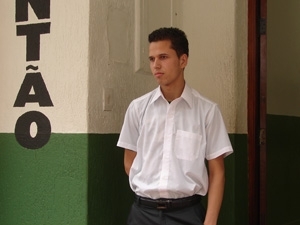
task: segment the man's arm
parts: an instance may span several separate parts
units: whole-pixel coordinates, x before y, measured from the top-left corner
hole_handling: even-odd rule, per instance
[[[130,170],[133,162],[136,156],[136,152],[128,149],[125,149],[124,154],[124,166],[126,174],[129,175]]]
[[[223,155],[208,161],[209,177],[208,201],[207,211],[205,219],[204,225],[216,225],[217,223],[218,217],[222,202],[225,182],[225,176],[224,159]]]

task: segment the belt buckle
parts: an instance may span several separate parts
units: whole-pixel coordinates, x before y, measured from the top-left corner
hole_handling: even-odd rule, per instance
[[[162,210],[166,209],[171,208],[171,205],[172,201],[170,200],[158,200],[157,202],[157,206],[156,208],[160,210]]]

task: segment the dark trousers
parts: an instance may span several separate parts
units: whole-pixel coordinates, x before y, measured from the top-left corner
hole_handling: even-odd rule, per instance
[[[127,225],[203,225],[204,220],[205,216],[205,210],[201,203],[196,204],[185,208],[168,210],[160,210],[141,206],[134,202],[131,208],[131,210],[128,218]]]

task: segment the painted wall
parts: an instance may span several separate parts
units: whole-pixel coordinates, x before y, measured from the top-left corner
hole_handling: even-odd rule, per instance
[[[0,57],[1,61],[0,76],[0,209],[0,224],[6,225],[19,224],[87,224],[88,162],[88,140],[87,135],[73,135],[77,133],[87,133],[87,106],[88,90],[87,85],[88,73],[89,5],[82,1],[49,1],[24,1],[20,0],[14,1],[0,1]]]
[[[179,24],[186,32],[190,41],[190,55],[189,64],[186,71],[186,75],[187,81],[201,93],[218,103],[222,111],[228,131],[231,133],[247,133],[247,105],[247,53],[247,1],[238,1],[232,0],[224,2],[214,0],[210,1],[196,1],[184,0],[180,2]]]
[[[132,196],[123,167],[123,151],[117,148],[116,144],[126,108],[131,100],[156,87],[155,79],[135,68],[148,51],[141,51],[146,45],[142,37],[147,31],[137,32],[143,23],[153,26],[176,25],[185,30],[190,40],[191,55],[186,74],[188,82],[203,94],[215,101],[220,105],[233,144],[236,152],[226,160],[227,175],[226,193],[220,219],[220,224],[243,224],[246,219],[246,96],[246,1],[233,1],[221,3],[217,1],[165,1],[163,6],[168,10],[171,4],[170,18],[152,20],[153,15],[148,11],[148,20],[141,21],[139,16],[145,10],[144,5],[154,10],[162,4],[158,1],[95,0],[85,1],[58,1],[40,0],[16,1],[2,0],[0,4],[0,26],[6,30],[0,33],[0,105],[0,224],[6,225],[17,224],[70,224],[74,225],[93,224],[124,224],[131,202]]]
[[[277,225],[284,224],[299,224],[300,220],[298,203],[300,198],[299,192],[300,184],[298,177],[300,176],[300,170],[299,166],[300,158],[299,130],[300,126],[300,105],[299,107],[300,95],[299,89],[300,83],[299,69],[300,45],[299,41],[300,35],[300,25],[298,21],[298,17],[300,10],[300,2],[296,0],[288,0],[283,2],[278,0],[268,1],[268,11],[267,44],[268,48],[267,55],[268,86],[267,99],[267,110],[268,114],[267,119],[267,224]]]
[[[156,85],[154,79],[149,75],[143,75],[135,72],[134,67],[134,59],[135,17],[134,13],[135,5],[135,1],[115,0],[100,1],[94,0],[90,0],[89,29],[89,77],[87,81],[88,89],[88,127],[89,133],[119,133],[123,122],[125,112],[131,100],[153,89]],[[106,89],[111,89],[111,108],[108,110],[104,110],[103,93]]]
[[[300,2],[296,0],[290,0],[283,2],[275,0],[268,4],[268,63],[267,67],[268,73],[268,106],[268,113],[278,115],[284,115],[300,117],[300,94],[299,90],[300,82],[299,60],[300,56],[300,45],[299,41],[300,35],[300,27],[297,16],[300,8]]]
[[[16,2],[27,2],[25,1],[1,1],[1,27],[6,29],[1,32],[1,66],[0,70],[1,76],[1,89],[0,100],[2,105],[0,112],[1,132],[13,132],[17,119],[24,113],[32,110],[36,110],[46,115],[51,122],[52,132],[58,133],[73,132],[87,132],[87,110],[86,112],[87,100],[88,59],[89,23],[89,5],[81,1],[74,1],[72,5],[65,1],[45,1],[41,1],[45,6],[50,5],[50,13],[49,18],[44,18],[38,19],[32,8],[28,6],[28,18],[21,21],[16,21]],[[21,107],[13,107],[19,91],[27,73],[37,73],[41,73],[45,85],[54,106],[40,106],[37,101],[32,103],[27,103]],[[43,34],[41,29],[37,31],[42,33],[34,36],[39,37],[39,41],[29,35],[35,31],[30,30],[39,24],[49,24],[49,31]],[[39,52],[39,57],[31,59],[26,58],[36,50]],[[24,30],[27,26],[31,26],[24,31],[30,34],[17,35],[18,29],[22,30],[22,25]],[[41,87],[39,84],[31,86],[38,88],[35,90],[30,90],[29,94],[34,94]],[[27,14],[27,10],[20,4],[20,10],[19,14]],[[26,69],[30,65],[37,66],[38,70]],[[46,9],[42,6],[41,12]]]
[[[135,53],[137,47],[145,49],[140,57],[147,60],[147,54],[148,44],[146,40],[148,32],[139,27],[138,16],[143,17],[148,22],[142,24],[142,28],[147,26],[150,32],[155,28],[161,26],[177,26],[183,29],[189,38],[191,55],[186,72],[186,79],[188,83],[204,95],[215,101],[220,105],[228,131],[232,133],[247,133],[246,105],[247,77],[247,56],[246,51],[247,47],[246,18],[247,9],[246,1],[233,1],[223,3],[212,1],[182,0],[165,1],[163,5],[160,1],[145,1],[138,0],[130,2],[118,1],[90,1],[90,7],[89,66],[89,131],[94,133],[119,132],[123,119],[119,115],[124,113],[130,101],[140,95],[153,89],[156,85],[150,74],[148,76],[135,70],[137,57]],[[102,95],[106,88],[112,89],[112,111],[103,111]],[[148,7],[157,12],[159,10],[170,13],[170,18],[161,18],[159,13],[154,15],[146,11],[142,12],[143,16],[139,15],[143,7]],[[136,46],[137,26],[143,34],[140,46]],[[169,11],[170,7],[174,10]],[[217,12],[212,14],[209,12]]]

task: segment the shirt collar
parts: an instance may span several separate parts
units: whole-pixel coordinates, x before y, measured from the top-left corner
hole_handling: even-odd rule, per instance
[[[154,94],[151,101],[149,102],[151,103],[155,102],[155,101],[161,97],[161,98],[165,98],[164,97],[160,89],[160,86],[159,86],[154,90]]]
[[[184,99],[188,104],[191,108],[192,106],[193,101],[192,88],[188,85],[186,83],[182,94],[180,98]],[[152,99],[150,103],[152,103],[159,99],[160,98],[164,98],[164,97],[161,91],[160,86],[158,87],[154,90],[154,94]]]
[[[185,87],[181,96],[188,104],[191,108],[193,103],[193,98],[192,89],[189,85],[185,84]]]

